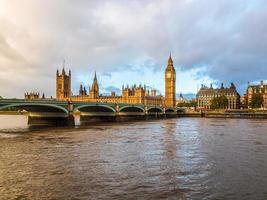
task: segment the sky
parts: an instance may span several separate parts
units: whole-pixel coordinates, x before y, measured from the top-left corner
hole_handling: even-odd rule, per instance
[[[72,70],[72,86],[74,94],[78,92],[81,83],[88,87],[92,84],[93,74],[97,72],[101,93],[109,93],[113,90],[119,93],[122,85],[145,84],[164,94],[164,72],[170,52],[174,61],[177,79],[176,83],[177,93],[196,93],[201,84],[210,84],[219,85],[223,82],[227,85],[234,81],[241,95],[245,92],[248,81],[256,83],[267,78],[267,0],[222,0],[218,1],[210,0],[120,0],[109,1],[79,0],[0,0],[0,96],[8,98],[16,97],[21,99],[26,91],[43,92],[48,96],[55,96],[55,78],[57,69],[62,69],[64,59],[66,63],[65,67]]]

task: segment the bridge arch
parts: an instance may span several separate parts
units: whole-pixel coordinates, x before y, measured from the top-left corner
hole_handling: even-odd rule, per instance
[[[34,103],[10,103],[12,104],[3,105],[5,106],[0,106],[0,110],[2,110],[10,108],[21,108],[29,112],[62,112],[66,114],[68,114],[68,112],[67,108],[58,105],[52,104]]]
[[[152,108],[148,108],[147,112],[150,113],[163,113],[163,109],[162,109],[159,107],[150,107]]]
[[[165,113],[175,113],[177,111],[173,108],[166,108],[165,111]]]
[[[120,108],[119,111],[120,112],[129,112],[144,113],[145,112],[144,108],[143,108],[139,106],[124,106]]]
[[[113,107],[106,105],[82,105],[77,107],[73,110],[75,111],[86,112],[100,112],[115,113],[116,111]]]
[[[177,113],[183,113],[184,111],[184,109],[182,108],[178,108],[177,111]]]

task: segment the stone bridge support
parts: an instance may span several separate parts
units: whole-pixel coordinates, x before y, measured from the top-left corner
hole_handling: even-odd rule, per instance
[[[144,108],[141,106],[130,105],[128,106],[122,106],[117,113],[116,120],[116,121],[121,122],[128,121],[145,120],[146,117],[145,108]]]
[[[96,105],[84,105],[76,107],[75,110],[80,112],[80,122],[83,123],[105,122],[115,122],[116,120],[116,111],[113,107],[106,105],[100,105],[94,104]]]
[[[0,106],[0,110],[16,109],[28,111],[28,125],[33,126],[49,126],[47,125],[55,126],[70,125],[74,125],[74,118],[72,114],[73,113],[68,110],[72,107],[69,105],[63,106],[59,105],[44,103],[36,101],[37,102],[24,102],[8,103],[4,105]]]
[[[74,117],[67,114],[61,113],[43,112],[29,112],[28,115],[28,125],[33,126],[59,126],[74,125]]]

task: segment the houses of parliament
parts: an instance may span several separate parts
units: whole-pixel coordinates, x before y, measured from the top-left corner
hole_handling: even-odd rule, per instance
[[[96,73],[95,72],[92,85],[88,89],[88,93],[86,88],[81,84],[78,95],[73,95],[71,88],[71,70],[67,74],[63,66],[61,74],[57,69],[56,80],[56,99],[62,101],[77,101],[103,103],[117,103],[134,104],[153,105],[163,107],[175,107],[176,103],[176,91],[175,87],[176,81],[176,73],[171,55],[170,54],[165,72],[165,97],[156,93],[156,90],[149,90],[144,86],[140,85],[138,86],[134,85],[131,87],[127,86],[127,87],[122,86],[122,90],[121,95],[117,96],[114,91],[108,96],[100,95],[99,87]]]

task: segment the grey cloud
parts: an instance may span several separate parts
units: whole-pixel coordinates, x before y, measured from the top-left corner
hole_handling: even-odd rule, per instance
[[[102,76],[106,76],[104,77],[111,78],[112,77],[111,73],[105,72],[104,72],[100,75]]]
[[[22,56],[18,55],[18,53],[13,49],[12,49],[4,38],[4,37],[0,35],[0,50],[1,58],[4,59],[9,59],[7,60],[11,59],[16,61],[20,61],[23,60]]]
[[[108,73],[116,71],[138,70],[142,73],[142,66],[150,67],[152,73],[165,67],[170,50],[177,68],[185,71],[199,68],[196,78],[203,76],[208,76],[218,82],[224,82],[228,83],[232,81],[244,88],[247,82],[265,78],[267,71],[266,63],[267,41],[267,3],[263,0],[238,0],[234,1],[224,0],[217,1],[211,0],[188,0],[124,1],[89,1],[81,0],[77,1],[65,0],[52,1],[30,0],[23,2],[5,0],[8,6],[5,21],[0,20],[0,30],[2,26],[0,38],[0,71],[0,92],[7,96],[17,96],[25,88],[43,90],[50,95],[54,95],[54,74],[57,68],[61,67],[62,59],[65,58],[69,67],[75,72],[98,71],[103,75],[109,77]],[[14,77],[10,78],[15,72],[19,72],[18,78],[20,83],[13,82],[14,91],[8,91],[1,85],[12,82]],[[39,79],[34,81],[35,76]]]

